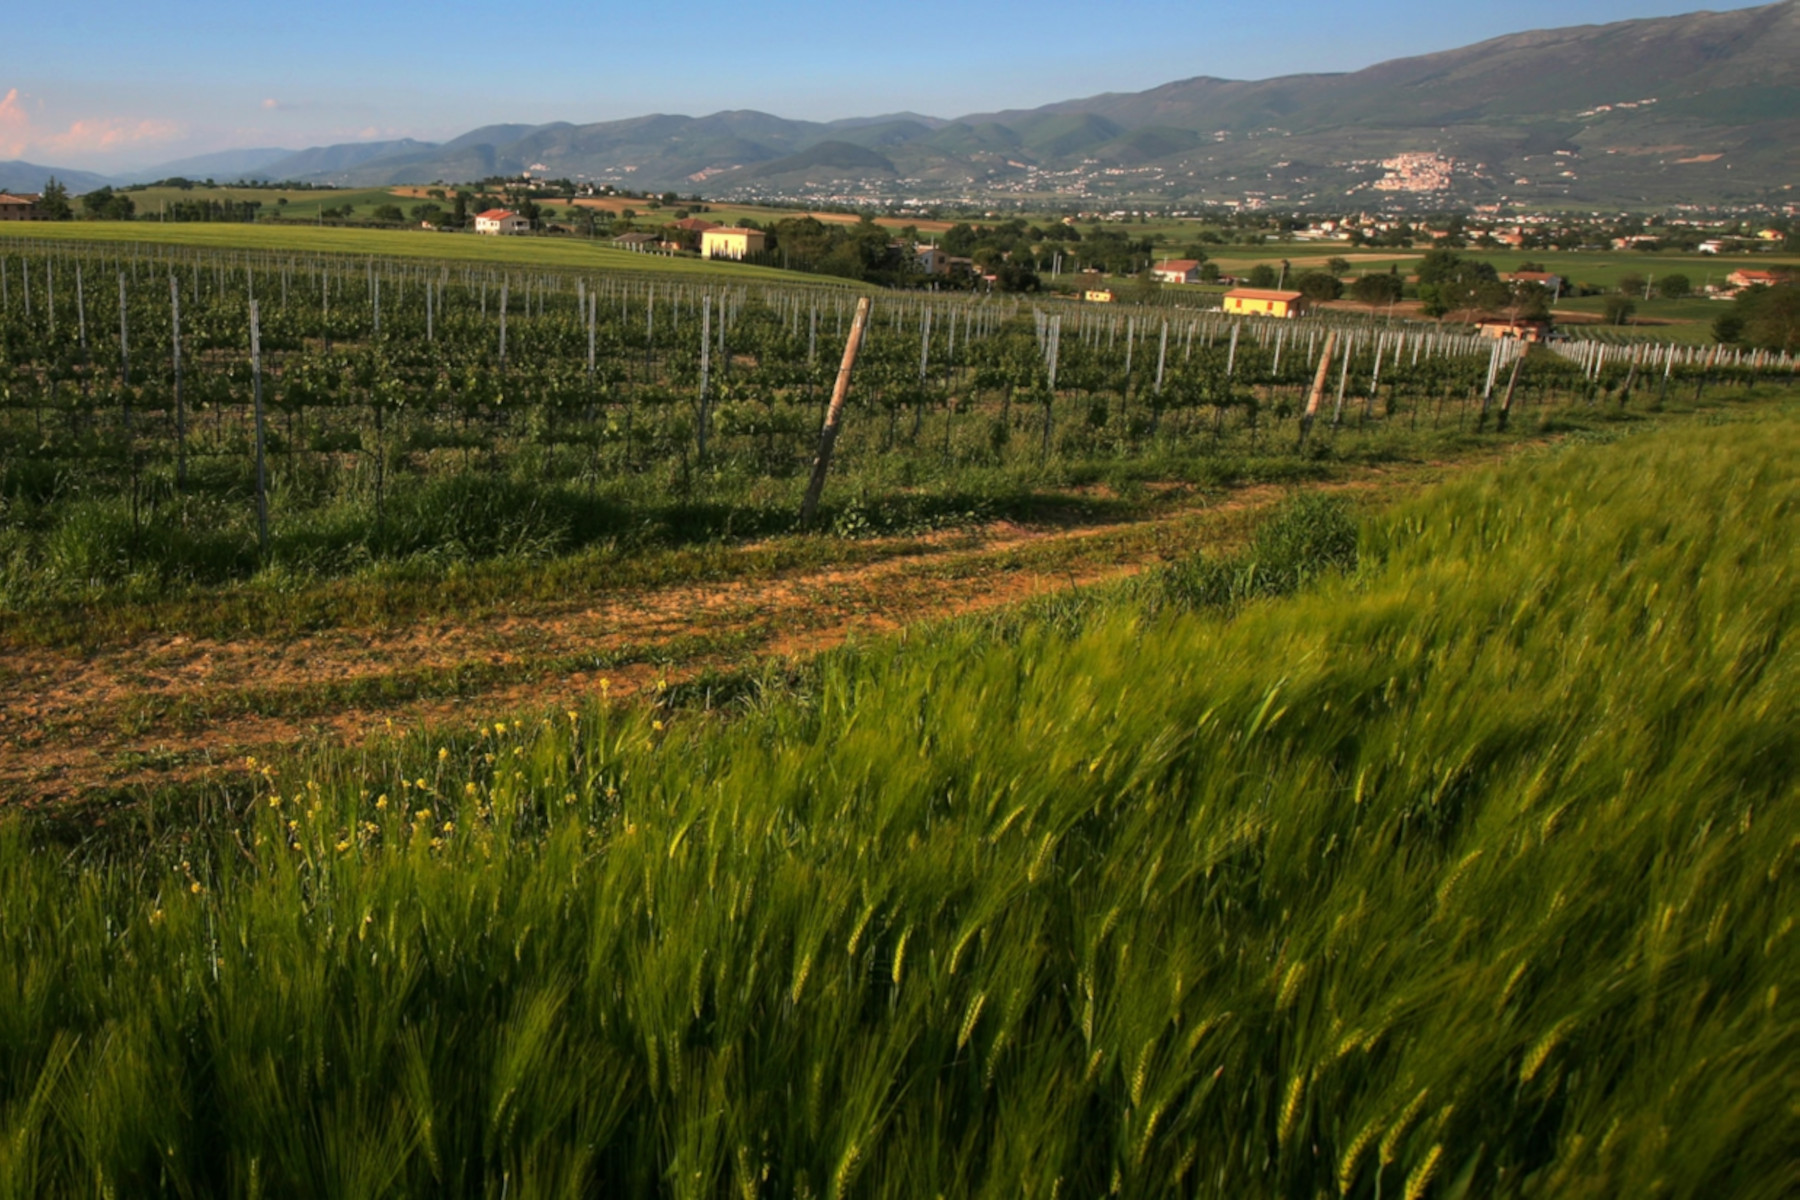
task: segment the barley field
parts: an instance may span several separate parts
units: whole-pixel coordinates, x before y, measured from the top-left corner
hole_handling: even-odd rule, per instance
[[[916,1196],[1777,1197],[1795,1192],[1795,762],[1800,758],[1793,538],[1800,415],[1779,401],[1655,431],[1570,439],[1452,481],[1384,512],[1298,497],[1232,559],[1178,563],[1141,580],[847,649],[703,701],[674,687],[660,704],[527,714],[264,767],[260,786],[141,813],[129,829],[0,822],[0,1196]]]

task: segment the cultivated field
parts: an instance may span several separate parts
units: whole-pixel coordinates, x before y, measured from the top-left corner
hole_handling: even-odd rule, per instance
[[[1032,590],[1113,575],[1216,537],[1209,510],[1254,486],[1305,481],[1385,488],[1415,484],[1423,465],[1469,462],[1540,437],[1696,403],[1708,389],[1791,377],[1791,369],[1637,350],[1517,359],[1454,332],[1346,317],[1291,327],[1155,309],[1042,310],[1015,302],[913,295],[882,300],[864,345],[817,537],[797,529],[797,510],[852,305],[842,290],[740,284],[730,267],[707,278],[504,270],[466,263],[22,244],[0,263],[9,380],[0,409],[6,523],[0,527],[0,602],[11,616],[5,672],[34,686],[0,720],[18,754],[0,767],[0,786],[18,799],[69,799],[214,775],[242,752],[307,736],[352,740],[389,718],[436,719],[548,687],[577,696],[603,671],[627,687],[656,676],[694,677],[918,617],[998,604]],[[1300,433],[1330,333],[1315,437]]]
[[[902,294],[876,295],[818,520],[797,516],[859,292],[728,267],[663,273],[576,245],[378,233],[390,242],[0,242],[0,1195],[682,1195],[1783,1196],[1798,1182],[1783,1146],[1793,1064],[1795,705],[1793,516],[1800,403],[1791,361],[1684,346],[1581,342],[1525,355],[1445,328],[1343,314],[1288,324],[1153,307]],[[402,243],[567,259],[431,257],[381,249]]]
[[[145,810],[55,855],[18,821],[0,828],[0,953],[8,967],[0,1094],[8,1184],[35,1196],[99,1186],[133,1194],[919,1194],[1784,1195],[1795,1182],[1784,1130],[1793,1052],[1794,755],[1800,685],[1791,644],[1795,417],[1792,402],[1743,406],[1636,435],[1545,447],[1356,521],[1317,498],[1289,505],[1235,556],[1188,559],[1130,584],[934,628],[762,680],[712,716],[678,695],[651,709],[582,704],[265,767],[255,787]]]
[[[739,280],[793,281],[794,275],[773,268],[707,262],[696,258],[634,253],[578,238],[488,237],[463,233],[220,223],[133,222],[9,223],[0,226],[0,254],[17,245],[22,253],[35,253],[26,243],[68,243],[72,248],[107,243],[129,257],[137,257],[135,246],[222,252],[247,251],[273,255],[347,255],[534,268],[717,278],[722,271]],[[818,286],[854,286],[830,277],[816,277]]]

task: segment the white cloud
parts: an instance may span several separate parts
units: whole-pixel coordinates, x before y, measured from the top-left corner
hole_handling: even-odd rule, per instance
[[[180,126],[171,121],[104,117],[78,119],[62,130],[41,129],[21,101],[18,89],[12,88],[0,100],[0,158],[49,157],[72,154],[107,153],[142,144],[170,141],[182,135]]]

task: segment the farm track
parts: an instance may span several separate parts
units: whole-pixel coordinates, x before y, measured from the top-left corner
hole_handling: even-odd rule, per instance
[[[1257,485],[1187,504],[1142,520],[1080,527],[1028,528],[1006,523],[915,541],[914,552],[862,565],[768,573],[736,580],[641,589],[541,604],[474,620],[428,619],[397,627],[230,639],[161,634],[120,640],[89,650],[4,649],[0,658],[0,803],[34,806],[69,802],[240,773],[247,755],[265,757],[311,744],[353,745],[393,728],[464,725],[517,712],[562,709],[605,694],[620,699],[657,686],[770,659],[806,657],[859,638],[881,636],[920,622],[988,611],[1067,589],[1116,581],[1176,555],[1229,547],[1242,540],[1255,516],[1287,493],[1283,487]],[[1456,464],[1437,463],[1360,469],[1328,487],[1384,496],[1417,488]]]

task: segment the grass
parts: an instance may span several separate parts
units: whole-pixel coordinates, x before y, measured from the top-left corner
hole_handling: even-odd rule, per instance
[[[1349,575],[1344,512],[1314,505],[1292,510],[1235,561],[833,655],[806,671],[739,688],[730,714],[674,708],[543,714],[270,768],[257,792],[117,815],[104,840],[72,843],[15,819],[0,840],[0,1194],[685,1195],[1783,1196],[1799,1183],[1788,1147],[1795,1054],[1794,813],[1800,671],[1793,648],[1797,416],[1785,406],[1519,458],[1363,520]]]
[[[377,205],[396,204],[403,210],[428,200],[408,197],[388,188],[342,189],[281,189],[196,186],[192,188],[152,187],[131,190],[127,193],[134,203],[138,217],[154,221],[165,206],[206,201],[261,202],[260,217],[278,216],[289,219],[315,219],[323,208],[341,209],[345,205],[352,205],[366,218]],[[430,201],[446,208],[446,202]]]
[[[404,211],[426,202],[447,209],[452,205],[456,187],[423,186],[356,188],[291,188],[208,186],[202,184],[187,188],[151,186],[128,190],[140,217],[154,219],[165,205],[202,201],[261,202],[259,218],[316,219],[322,209],[352,205],[360,217],[368,218],[376,206],[393,203]],[[599,206],[615,214],[629,207],[636,213],[638,225],[654,225],[674,220],[677,211],[689,211],[720,224],[734,224],[749,218],[765,224],[808,214],[806,208],[701,201],[666,204],[646,198],[606,196],[590,198],[586,206],[557,201],[540,201],[541,208],[563,220],[587,207]],[[927,233],[949,228],[952,222],[915,218],[880,217],[876,223],[897,230],[912,225]],[[829,223],[856,223],[857,215],[815,211],[814,215]],[[428,192],[435,189],[446,193],[444,198],[431,197]]]
[[[581,588],[702,576],[720,560],[705,544],[791,535],[847,305],[841,295],[768,289],[718,298],[646,278],[512,279],[511,360],[497,363],[493,280],[414,264],[265,261],[242,270],[217,253],[170,264],[182,293],[184,409],[175,402],[169,301],[155,256],[133,254],[126,316],[135,378],[124,388],[124,357],[93,353],[102,297],[80,289],[82,258],[22,254],[9,293],[11,378],[0,400],[0,586],[4,643],[153,627],[168,614],[188,629],[311,627],[319,620],[413,619],[412,599],[439,589],[462,605],[537,594],[540,580]],[[1411,368],[1389,360],[1379,404],[1351,401],[1350,426],[1302,455],[1284,429],[1302,385],[1290,350],[1282,380],[1248,391],[1223,379],[1227,359],[1247,378],[1275,378],[1268,347],[1229,348],[1223,326],[1174,328],[1166,391],[1155,391],[1149,325],[1110,313],[1072,314],[1060,396],[1043,406],[1032,313],[1012,305],[912,296],[886,301],[862,356],[827,500],[829,527],[841,533],[903,535],[1005,519],[1028,522],[1139,516],[1161,483],[1203,486],[1322,477],[1338,468],[1473,452],[1466,395],[1450,393],[1452,375],[1476,382],[1487,348]],[[251,288],[263,295],[269,518],[265,547],[255,504],[253,390],[244,358]],[[1575,369],[1541,354],[1523,378],[1537,410],[1556,402],[1580,422],[1615,420],[1573,389]],[[701,462],[699,327],[721,309],[732,306],[732,368],[719,361]],[[574,285],[595,290],[595,335],[584,339]],[[183,235],[271,232],[253,226],[168,226]],[[920,348],[934,312],[932,364],[955,360],[922,378]],[[481,239],[389,234],[431,244],[494,247]],[[90,253],[87,280],[125,266]],[[1365,343],[1353,376],[1373,368],[1376,352]],[[191,601],[209,591],[219,601],[210,617]],[[44,280],[29,317],[25,279]],[[569,570],[538,570],[545,559],[578,559]],[[582,377],[584,343],[595,348],[592,378]],[[43,307],[60,272],[56,310]]]
[[[1492,250],[1470,247],[1454,251],[1461,257],[1490,263],[1501,274],[1517,271],[1522,263],[1533,262],[1573,283],[1612,289],[1627,274],[1658,277],[1673,273],[1686,274],[1697,289],[1709,280],[1721,285],[1726,275],[1742,267],[1761,269],[1800,267],[1793,256],[1767,253],[1718,255],[1626,251],[1594,252],[1504,249]],[[1206,247],[1210,257],[1228,271],[1243,270],[1262,262],[1277,265],[1282,258],[1309,269],[1334,256],[1353,262],[1353,274],[1383,272],[1396,265],[1402,274],[1411,272],[1430,245],[1420,245],[1406,251],[1328,242],[1271,242],[1259,246],[1223,245]],[[1173,233],[1172,245],[1179,248],[1185,235],[1191,241],[1197,230]],[[1123,228],[1137,237],[1135,225]]]
[[[424,259],[611,272],[644,273],[737,282],[776,282],[834,287],[859,287],[848,281],[767,267],[633,253],[583,239],[556,237],[485,237],[474,234],[226,223],[165,224],[153,221],[111,222],[10,223],[0,228],[0,247],[10,238],[89,244],[139,244],[204,249],[374,256],[391,259]]]

